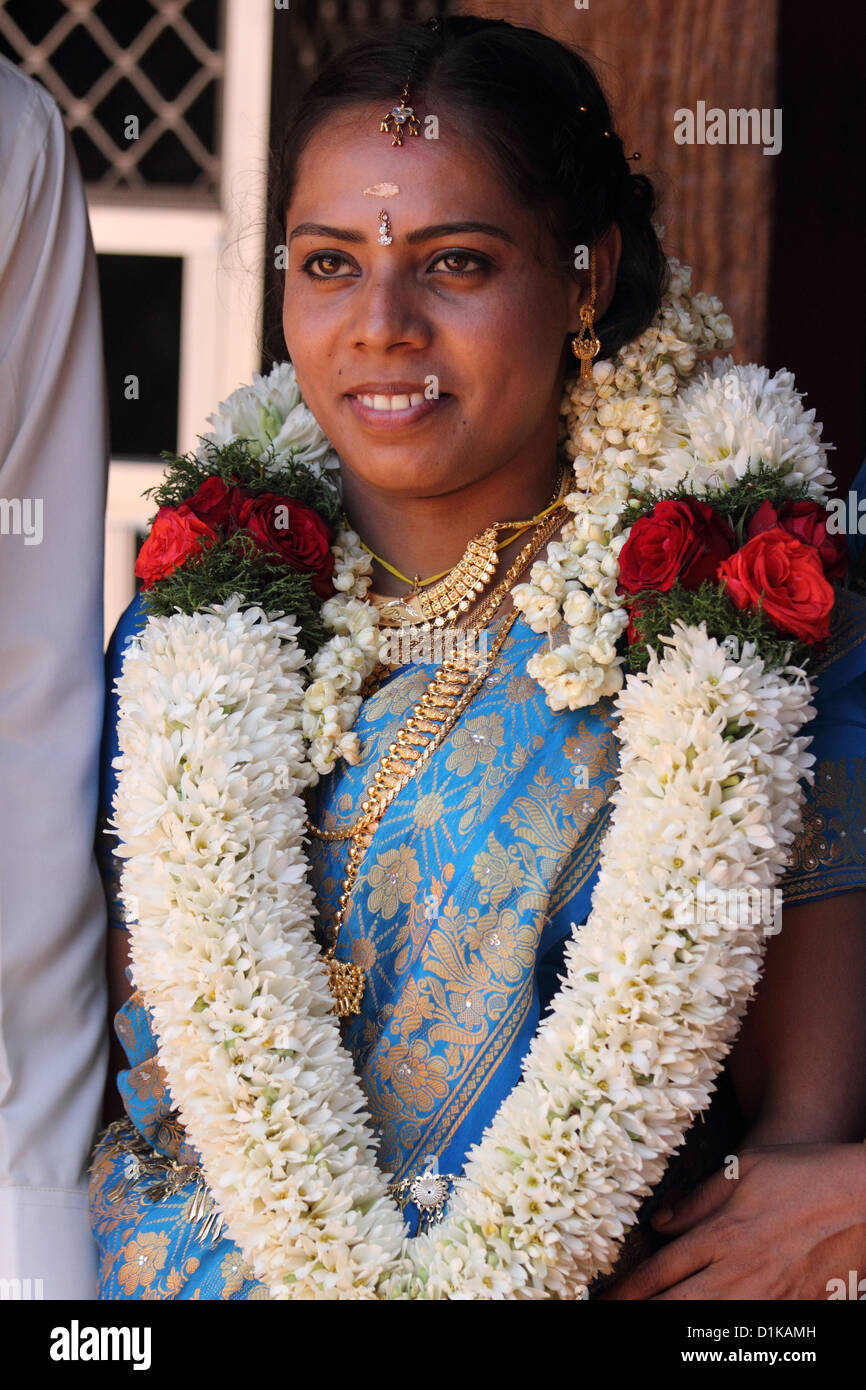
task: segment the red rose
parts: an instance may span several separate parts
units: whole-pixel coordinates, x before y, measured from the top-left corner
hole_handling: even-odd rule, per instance
[[[238,526],[245,530],[262,550],[276,554],[295,571],[313,574],[313,586],[319,598],[328,598],[335,592],[331,579],[334,567],[334,557],[329,545],[334,533],[316,512],[293,499],[267,492],[243,501],[238,512]]]
[[[629,645],[635,645],[643,641],[642,633],[639,624],[643,613],[644,605],[636,603],[629,607],[628,612],[629,617],[627,631],[627,641]]]
[[[843,580],[847,570],[848,556],[847,541],[843,535],[827,533],[828,511],[816,501],[808,499],[796,501],[788,499],[778,511],[769,500],[764,501],[757,509],[748,525],[747,532],[749,539],[775,526],[781,527],[802,542],[815,548],[819,554],[825,576],[830,582]]]
[[[776,627],[808,643],[820,641],[828,635],[834,599],[833,589],[825,577],[817,549],[802,542],[779,526],[758,534],[720,566],[719,577],[726,586],[726,592],[739,610],[756,609],[762,601],[762,610]]]
[[[236,486],[230,488],[220,477],[213,475],[205,480],[194,495],[186,500],[184,504],[200,519],[213,528],[233,528],[229,523],[236,520],[243,498],[240,488]]]
[[[139,553],[134,570],[135,575],[144,581],[143,587],[148,588],[157,580],[167,577],[203,544],[208,544],[218,538],[211,527],[194,514],[186,504],[182,503],[176,508],[165,505],[159,509],[150,532]]]
[[[636,593],[643,589],[668,591],[677,580],[688,590],[696,589],[702,581],[715,578],[720,562],[731,554],[735,546],[734,533],[726,521],[715,513],[710,505],[693,498],[659,501],[652,511],[635,523],[620,553],[619,591]]]

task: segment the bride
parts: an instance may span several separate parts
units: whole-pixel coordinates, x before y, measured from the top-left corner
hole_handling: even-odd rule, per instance
[[[102,856],[114,914],[111,950],[121,1109],[94,1152],[91,1197],[103,1299],[401,1296],[597,1296],[662,1244],[650,1218],[742,1152],[862,1138],[865,1082],[859,1002],[865,970],[857,932],[866,886],[862,804],[864,604],[842,588],[845,539],[829,535],[822,503],[831,482],[816,428],[785,375],[708,359],[733,340],[719,301],[690,292],[688,269],[665,260],[653,222],[653,188],[625,156],[602,91],[584,60],[550,38],[500,22],[464,17],[377,34],[331,60],[299,104],[276,173],[277,245],[285,248],[283,327],[290,362],[227,401],[193,461],[174,461],[136,571],[145,583],[112,639],[102,793],[123,854]],[[204,829],[154,851],[164,799],[181,817],[195,741],[165,773],[221,659],[228,691],[247,636],[300,653],[279,691],[316,649],[285,748],[303,736],[307,762],[285,751],[283,788],[303,796],[319,952],[303,957],[319,1044],[302,1047],[297,982],[255,1013],[273,959],[254,932],[232,951],[232,987],[197,990],[189,943],[202,921],[201,875],[180,937],[159,904],[206,846]],[[701,957],[701,927],[670,888],[659,945],[619,984],[644,921],[624,908],[613,967],[592,932],[616,921],[616,894],[598,886],[606,831],[608,867],[637,893],[644,878],[688,872],[706,816],[735,829],[744,773],[707,780],[681,849],[636,812],[627,779],[640,760],[640,708],[665,726],[698,678],[762,680],[755,650],[771,672],[793,651],[815,681],[814,766],[799,833],[788,809],[750,833],[751,868],[738,882],[767,888],[783,865],[784,930],[769,941],[759,992],[721,1072],[762,960],[753,921],[730,957]],[[588,1101],[537,1123],[560,1178],[541,1178],[541,1147],[475,1149],[500,1112],[515,1123],[532,1038],[567,1005],[564,971],[595,1018],[620,988],[627,1020],[658,987],[656,1016],[608,1025],[605,1081],[572,1046],[550,1054],[554,1070],[583,1067]],[[453,1286],[434,1262],[396,1274],[403,1220],[418,1251],[455,1221],[463,1176],[508,1223],[462,1222],[470,1254]],[[200,951],[201,979],[239,929],[238,861],[226,848],[208,906],[227,924]],[[293,608],[252,589],[262,556],[291,570]],[[792,714],[783,750],[794,772],[778,796],[786,808],[808,765]],[[347,1096],[341,1145],[313,1102],[338,1083]],[[201,765],[241,717],[243,701],[224,695]],[[733,715],[721,730],[764,779],[772,774]],[[218,800],[232,764],[218,752],[193,795]],[[297,874],[274,870],[284,910],[305,917]],[[551,1259],[515,1232],[548,1210]],[[392,1240],[392,1283],[357,1272]],[[292,1188],[289,1154],[306,1124],[305,1179]],[[805,708],[803,679],[792,675],[773,708]],[[406,638],[396,657],[370,656],[371,633]],[[277,1076],[243,1109],[267,1050]],[[708,1296],[691,1278],[725,1251],[680,1272],[684,1297]],[[658,1041],[673,1010],[684,1050],[681,1058]],[[341,1037],[358,1079],[332,1081]],[[261,970],[230,1034],[258,940]],[[366,1187],[347,1219],[341,1192],[361,1173]],[[662,987],[662,946],[680,929]],[[677,619],[694,626],[663,656]],[[260,785],[278,794],[278,756]],[[192,705],[178,696],[181,679],[197,685]],[[689,770],[705,756],[683,740]],[[207,647],[220,622],[232,640]],[[237,610],[235,589],[262,610]]]

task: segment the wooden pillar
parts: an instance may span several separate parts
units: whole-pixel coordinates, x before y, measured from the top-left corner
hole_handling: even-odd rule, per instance
[[[538,28],[577,48],[591,61],[612,105],[615,123],[628,153],[641,152],[640,169],[652,178],[662,199],[656,220],[665,226],[664,249],[694,267],[693,287],[719,295],[733,320],[737,336],[736,359],[763,361],[766,347],[767,291],[776,156],[764,155],[761,145],[678,145],[674,139],[676,109],[695,109],[699,100],[709,107],[775,109],[778,0],[588,0],[587,8],[578,10],[570,0],[464,0],[461,10]]]

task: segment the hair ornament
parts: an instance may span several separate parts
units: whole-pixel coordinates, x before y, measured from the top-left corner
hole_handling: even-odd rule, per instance
[[[403,145],[404,126],[410,136],[418,136],[420,132],[420,127],[413,108],[409,103],[409,84],[408,79],[402,91],[399,104],[393,107],[391,111],[385,116],[380,125],[380,132],[392,134],[392,147]]]

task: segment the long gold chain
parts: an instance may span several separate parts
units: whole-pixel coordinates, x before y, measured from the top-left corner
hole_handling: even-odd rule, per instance
[[[360,817],[351,827],[336,831],[326,831],[310,824],[311,834],[328,841],[350,839],[348,861],[332,926],[332,939],[324,957],[328,967],[330,988],[335,998],[334,1012],[343,1019],[359,1012],[365,987],[363,970],[353,963],[336,961],[335,953],[353,887],[363,858],[384,812],[399,792],[415,775],[442,743],[481,685],[493,661],[501,649],[517,616],[516,610],[506,616],[487,659],[479,663],[474,657],[459,652],[447,658],[431,680],[404,726],[399,729],[366,790]]]

